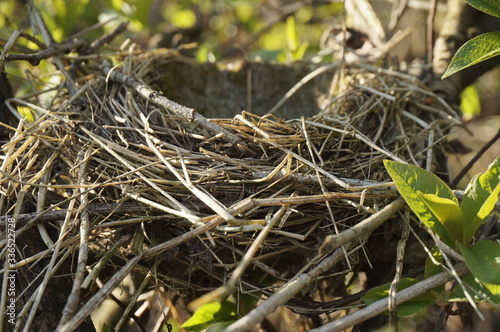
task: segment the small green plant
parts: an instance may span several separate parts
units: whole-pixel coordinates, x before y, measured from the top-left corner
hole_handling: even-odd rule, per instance
[[[500,32],[490,32],[478,36],[466,42],[456,53],[452,59],[449,66],[441,78],[443,79],[461,70],[491,58],[500,54]],[[495,16],[500,18],[500,2],[496,0],[464,0],[472,6],[490,15]]]
[[[463,279],[475,292],[474,301],[491,301],[500,304],[500,245],[496,242],[485,240],[474,242],[474,236],[477,230],[493,210],[500,194],[500,156],[490,166],[487,171],[474,177],[467,186],[460,204],[451,189],[437,176],[416,166],[388,160],[384,160],[384,165],[403,198],[422,223],[430,229],[440,240],[461,253],[467,266],[472,274]],[[398,315],[404,315],[412,314],[429,304],[430,296],[443,300],[466,301],[462,289],[458,286],[452,293],[446,294],[443,288],[426,294],[404,304],[403,311],[398,306]],[[370,290],[363,299],[367,303],[372,303],[386,297],[389,286],[385,285],[375,289]],[[441,267],[434,264],[431,259],[427,259],[425,276],[429,277],[442,271]],[[436,245],[431,252],[435,261],[442,262],[441,254]],[[405,288],[415,283],[414,280],[401,279],[400,289]]]

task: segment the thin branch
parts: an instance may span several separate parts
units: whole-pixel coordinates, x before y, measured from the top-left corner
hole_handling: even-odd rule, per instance
[[[401,237],[399,241],[398,241],[396,257],[396,271],[395,276],[392,281],[390,285],[388,301],[388,306],[390,313],[390,324],[394,329],[395,332],[399,331],[398,330],[398,326],[397,307],[395,304],[395,299],[397,292],[397,288],[399,284],[403,271],[404,258],[406,246],[410,234],[409,215],[409,210],[408,210],[403,219],[403,227]]]
[[[434,34],[434,21],[437,5],[437,0],[431,0],[429,3],[430,8],[426,25],[426,44],[427,62],[428,64],[432,64],[433,60],[433,56]],[[431,69],[432,71],[432,66]]]
[[[340,248],[333,252],[333,254],[325,259],[315,268],[311,272],[299,275],[292,279],[282,288],[263,303],[226,329],[225,332],[248,331],[263,320],[269,313],[273,312],[280,306],[284,304],[302,289],[309,286],[316,278],[345,257],[345,250],[348,250],[354,246],[358,235],[358,231],[354,231],[356,238],[344,237],[338,241],[333,241],[331,246],[321,246],[319,258],[323,254],[336,248]],[[404,202],[402,198],[400,198],[390,204],[385,208],[361,223],[365,225],[363,229],[363,236],[368,237],[376,227],[372,227],[374,219],[378,225],[392,216],[397,210],[403,206]],[[366,220],[372,226],[366,227]]]
[[[81,287],[85,277],[86,268],[88,257],[90,225],[90,212],[83,210],[80,217],[80,243],[78,257],[77,269],[73,281],[72,289],[67,299],[66,304],[62,312],[62,316],[59,322],[58,326],[62,325],[70,319],[75,313],[81,300]],[[78,155],[78,159],[79,163],[82,162],[79,173],[78,179],[78,183],[85,183],[88,175],[87,168],[89,160],[89,150],[85,153],[81,151]],[[85,207],[89,204],[88,193],[82,188],[78,189],[82,194],[81,201],[81,205]]]
[[[451,189],[457,186],[460,181],[480,158],[494,143],[500,139],[500,130],[499,130],[494,137],[487,142],[467,164],[455,178],[450,185]]]
[[[6,61],[28,61],[31,65],[35,66],[39,64],[41,60],[46,59],[63,54],[66,54],[70,52],[75,51],[80,48],[87,44],[82,40],[73,40],[62,44],[54,44],[44,50],[35,53],[29,54],[7,54],[5,58]]]
[[[120,83],[132,89],[145,98],[162,107],[166,110],[168,110],[180,115],[192,122],[197,122],[216,133],[222,132],[232,144],[242,141],[239,137],[231,133],[222,127],[214,123],[209,121],[203,116],[199,114],[196,110],[179,104],[165,97],[159,92],[154,90],[134,77],[128,76],[113,69],[109,61],[105,60],[102,66],[103,73],[113,81],[117,83]]]
[[[250,248],[246,252],[239,265],[233,272],[228,282],[224,285],[211,292],[204,295],[188,304],[188,309],[192,311],[196,310],[200,306],[209,302],[229,296],[233,292],[237,289],[237,284],[248,267],[252,262],[252,260],[263,243],[269,233],[277,222],[279,222],[290,205],[283,205],[275,214],[270,221],[253,242]]]
[[[369,305],[362,309],[356,312],[336,320],[333,322],[326,324],[319,328],[311,330],[310,332],[340,332],[353,326],[385,312],[388,308],[388,299],[386,298]],[[443,272],[426,279],[414,285],[404,289],[398,292],[395,298],[395,304],[399,305],[427,292],[454,279],[452,275],[447,272]],[[467,275],[469,271],[465,265],[461,264],[454,267],[460,277]]]
[[[362,235],[369,234],[378,227],[395,213],[404,206],[404,200],[400,197],[383,208],[383,209],[364,220],[341,233],[327,236],[320,248],[320,253],[325,253],[340,247],[341,246],[357,239]]]
[[[303,290],[308,288],[311,283],[320,275],[328,270],[344,258],[344,250],[338,248],[334,253],[325,259],[315,268],[308,273],[305,273],[298,275],[285,284],[280,290],[272,295],[266,300],[246,315],[241,318],[237,321],[226,328],[223,332],[242,332],[251,331],[253,327],[264,320],[266,316],[275,311],[277,308],[286,303],[296,294]],[[354,246],[354,241],[344,246],[347,251]]]
[[[87,302],[71,319],[63,325],[57,328],[56,332],[71,332],[78,328],[79,325],[99,306],[134,268],[138,263],[142,257],[142,255],[138,255],[131,260],[112,276],[108,282],[89,300]]]
[[[41,33],[46,43],[50,47],[56,44],[43,19],[41,14],[33,2],[28,2],[27,6],[30,17],[31,24],[31,28]],[[56,67],[59,69],[66,79],[66,84],[71,96],[77,91],[76,85],[70,74],[67,71],[65,66],[59,57],[53,54],[52,58]]]
[[[89,205],[85,207],[85,210],[93,214],[115,214],[119,215],[134,214],[142,214],[146,212],[159,211],[145,204],[137,202],[129,202],[124,203],[100,204]],[[76,210],[69,211],[68,209],[52,210],[60,206],[54,206],[42,212],[36,212],[32,213],[20,214],[16,220],[16,225],[23,226],[33,220],[39,223],[46,223],[51,221],[60,220],[64,218],[68,213],[72,216],[76,215],[78,211]],[[14,217],[13,215],[0,216],[0,228],[5,228],[7,220]]]

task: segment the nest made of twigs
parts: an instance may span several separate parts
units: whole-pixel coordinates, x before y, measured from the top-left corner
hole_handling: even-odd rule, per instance
[[[9,105],[30,107],[37,115],[33,123],[22,122],[3,146],[1,213],[16,219],[18,243],[34,245],[22,253],[14,267],[40,270],[41,279],[25,284],[26,294],[37,294],[33,288],[49,284],[64,263],[71,267],[65,270],[86,293],[80,310],[73,309],[64,326],[77,326],[132,269],[143,274],[153,270],[150,285],[181,295],[189,302],[218,287],[227,296],[237,285],[260,296],[269,295],[265,286],[277,281],[281,284],[319,264],[325,238],[330,235],[339,236],[395,201],[397,193],[391,185],[382,163],[385,158],[412,163],[434,171],[440,171],[439,160],[444,153],[443,137],[459,121],[453,110],[411,76],[366,65],[344,68],[329,65],[321,67],[320,74],[343,79],[346,88],[334,96],[322,96],[322,112],[312,117],[286,120],[271,115],[261,116],[245,112],[230,118],[207,119],[192,110],[167,99],[143,83],[155,76],[155,64],[165,60],[164,55],[136,52],[124,58],[121,68],[112,69],[109,63],[91,62],[71,93],[64,84],[54,90],[42,91],[9,100]],[[338,255],[322,273],[342,270],[354,264],[348,257],[361,248],[370,233],[366,231],[354,239],[348,239],[344,254]],[[28,298],[42,295],[30,295],[18,300],[28,317],[37,311],[38,302],[30,302]],[[108,280],[99,292],[95,286],[97,278]],[[38,101],[51,99],[49,106]],[[340,247],[339,242],[328,249]]]

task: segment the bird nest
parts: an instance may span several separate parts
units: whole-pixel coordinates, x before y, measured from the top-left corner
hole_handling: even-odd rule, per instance
[[[313,287],[322,279],[355,270],[361,256],[371,257],[362,251],[373,230],[386,220],[397,216],[402,204],[383,166],[383,159],[412,163],[436,172],[445,171],[440,166],[446,133],[459,122],[453,110],[412,76],[363,64],[344,68],[334,65],[319,66],[317,73],[346,85],[334,96],[322,95],[322,112],[313,116],[287,120],[271,115],[258,115],[246,112],[225,118],[206,118],[192,109],[172,101],[153,89],[157,65],[165,60],[165,54],[134,52],[124,57],[114,56],[116,67],[106,60],[90,60],[81,76],[49,89],[40,90],[8,101],[12,108],[30,109],[35,116],[33,121],[21,121],[17,128],[8,128],[11,136],[3,146],[1,213],[3,226],[15,219],[17,251],[16,260],[9,268],[21,271],[28,281],[19,281],[17,304],[26,315],[18,316],[18,325],[31,324],[37,311],[48,309],[42,304],[55,288],[63,297],[60,308],[49,307],[60,314],[64,308],[59,330],[75,330],[130,273],[141,280],[127,312],[137,303],[160,301],[166,316],[157,313],[156,319],[176,318],[182,303],[193,309],[211,300],[225,298],[236,291],[262,299],[285,294],[272,308],[285,304],[301,314],[299,299],[334,299],[334,287],[318,289]],[[281,106],[315,74],[299,82],[282,101]],[[309,277],[296,289],[290,289],[290,281]],[[70,281],[65,289],[59,282],[68,276]],[[330,307],[317,314],[338,310]],[[123,315],[137,317],[139,313]]]

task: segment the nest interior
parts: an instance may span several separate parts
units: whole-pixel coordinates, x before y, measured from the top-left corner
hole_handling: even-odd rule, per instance
[[[382,161],[389,159],[415,164],[436,172],[443,171],[444,136],[459,121],[453,110],[411,76],[366,65],[326,68],[293,97],[287,98],[280,110],[284,116],[265,115],[290,88],[272,79],[281,75],[269,69],[265,90],[276,84],[285,93],[259,94],[258,89],[248,97],[249,71],[264,65],[248,62],[234,70],[212,68],[220,83],[208,81],[197,87],[202,78],[194,75],[196,68],[185,77],[173,64],[186,61],[173,56],[137,52],[116,61],[122,66],[106,72],[99,62],[91,62],[81,69],[73,91],[66,84],[9,100],[12,107],[26,106],[37,114],[34,122],[22,122],[3,146],[1,213],[16,219],[19,258],[16,267],[23,270],[22,288],[27,290],[18,298],[18,305],[28,312],[40,310],[57,315],[55,305],[43,305],[43,299],[52,287],[69,296],[72,285],[78,278],[84,304],[98,292],[97,279],[101,280],[112,290],[116,285],[114,275],[124,276],[131,271],[144,277],[150,271],[148,286],[161,293],[163,297],[186,303],[226,284],[237,267],[246,266],[237,281],[239,287],[259,297],[269,296],[268,286],[274,285],[273,292],[297,274],[310,269],[327,236],[341,233],[369,217],[397,198],[397,192],[390,185]],[[339,263],[322,276],[338,273],[334,282],[301,295],[305,299],[333,298],[347,271],[359,271],[370,258],[389,264],[395,254],[363,252],[366,246],[384,246],[391,232],[387,230],[377,235],[361,234]],[[152,99],[163,96],[140,93],[149,86],[160,89],[178,104],[199,108],[206,100],[204,113],[214,117],[186,116],[175,108],[166,109]],[[239,111],[251,102],[262,115]],[[173,82],[179,83],[176,91],[165,86]],[[302,117],[296,115],[311,111],[317,115]],[[60,284],[66,275],[71,278],[67,285]],[[37,296],[42,297],[42,304],[29,299]],[[259,234],[265,234],[254,249]],[[69,303],[64,295],[60,305]]]

